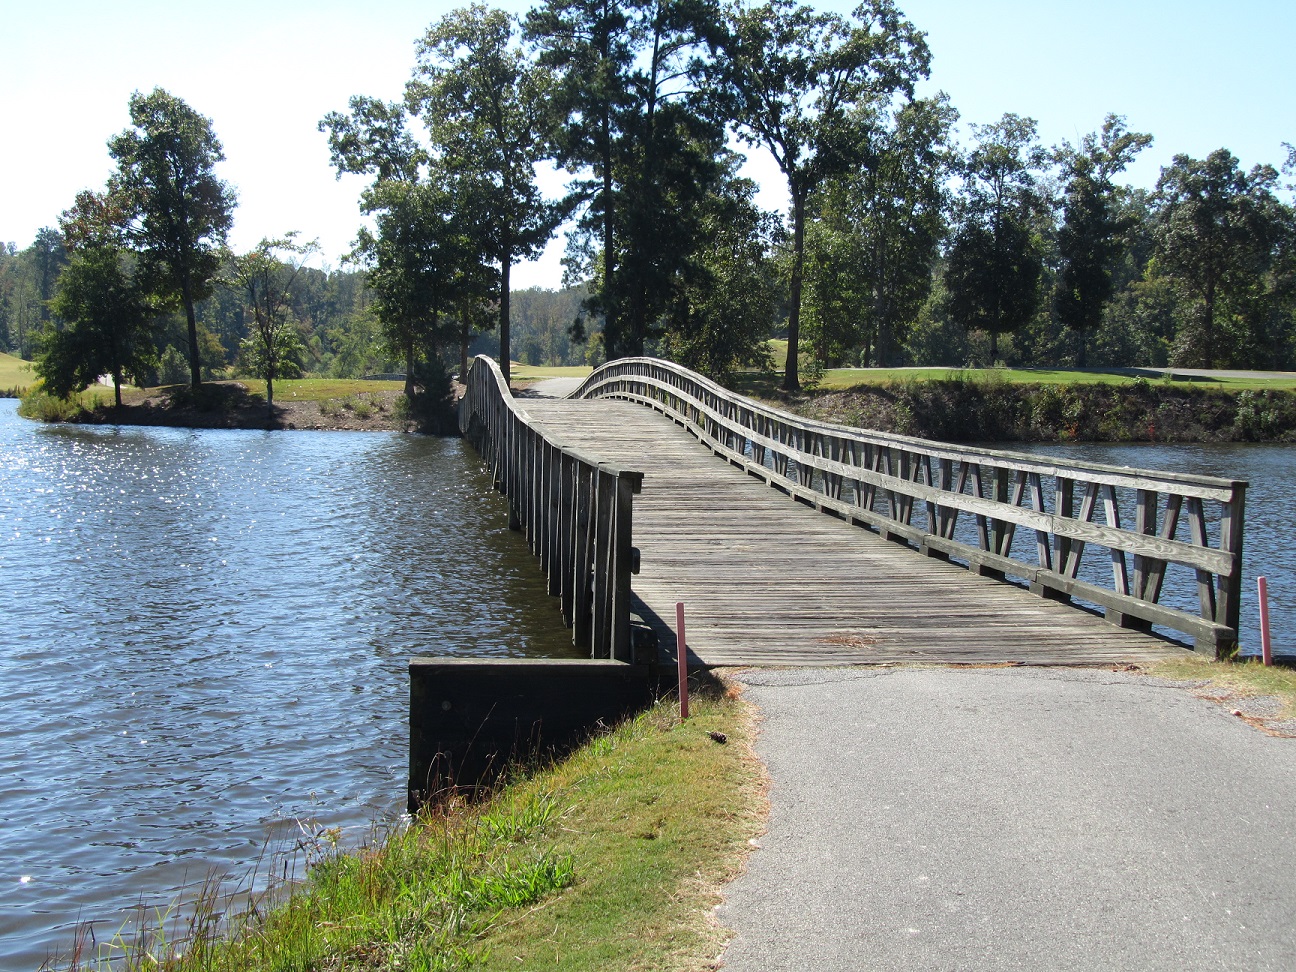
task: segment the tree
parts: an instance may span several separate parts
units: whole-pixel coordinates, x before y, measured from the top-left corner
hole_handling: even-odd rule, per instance
[[[455,193],[450,186],[432,181],[391,181],[378,183],[365,193],[363,207],[376,216],[377,235],[363,229],[359,235],[356,253],[365,262],[376,314],[391,352],[404,361],[406,373],[405,394],[413,398],[420,363],[438,364],[440,347],[454,341],[449,315],[466,298],[469,291],[494,286],[494,280],[483,275],[476,242],[455,217]]]
[[[1061,323],[1080,334],[1078,366],[1086,367],[1087,334],[1101,324],[1103,311],[1113,294],[1113,271],[1125,248],[1124,234],[1132,227],[1122,216],[1113,177],[1123,171],[1137,154],[1152,143],[1152,135],[1128,132],[1123,118],[1109,113],[1100,132],[1087,135],[1077,147],[1065,143],[1056,154],[1067,179],[1063,209],[1063,221],[1058,233],[1059,270],[1053,305]]]
[[[461,183],[474,183],[486,252],[498,267],[498,322],[500,366],[507,382],[510,370],[510,271],[514,262],[539,255],[563,217],[563,205],[546,202],[535,183],[535,165],[547,156],[553,137],[548,101],[553,80],[548,70],[529,60],[515,42],[514,20],[507,14],[479,3],[453,11],[432,27],[419,44],[415,78],[407,85],[406,98],[410,111],[423,116],[433,143]]]
[[[446,315],[462,303],[469,291],[485,294],[496,287],[496,275],[484,263],[487,251],[482,214],[486,192],[480,182],[460,178],[446,160],[429,152],[405,128],[406,113],[403,106],[357,96],[350,100],[351,114],[330,113],[320,122],[320,130],[328,132],[332,161],[338,172],[374,175],[374,181],[361,195],[361,210],[375,217],[377,233],[363,228],[358,235],[354,256],[366,266],[366,278],[373,295],[373,310],[381,326],[388,350],[406,366],[405,395],[414,397],[419,364],[435,365],[438,381],[445,376],[439,361],[440,348],[453,340]]]
[[[37,231],[31,250],[37,278],[38,293],[42,302],[48,302],[54,294],[56,282],[61,271],[68,261],[68,256],[61,233],[56,228],[44,227]],[[47,321],[49,317],[48,304],[42,304],[42,321]]]
[[[717,82],[730,93],[739,135],[748,144],[766,146],[788,181],[792,214],[792,256],[789,286],[788,349],[783,387],[792,391],[800,387],[797,369],[807,201],[811,192],[828,176],[846,171],[858,161],[859,124],[870,117],[858,107],[885,108],[899,93],[911,98],[915,82],[928,74],[929,55],[924,36],[902,17],[890,0],[868,0],[855,9],[852,19],[795,5],[793,0],[774,0],[754,8],[733,7],[715,71]]]
[[[627,76],[636,57],[638,38],[632,15],[641,6],[613,0],[547,0],[525,16],[525,37],[539,49],[540,63],[555,71],[554,110],[560,121],[554,144],[556,162],[571,173],[588,168],[591,177],[577,180],[571,187],[573,198],[586,206],[578,228],[601,239],[601,265],[594,277],[600,289],[586,304],[590,311],[604,316],[606,328],[617,331],[621,314],[612,285],[617,273],[614,195],[614,163],[624,123],[632,107]],[[569,251],[569,262],[579,262],[579,251]]]
[[[610,358],[642,354],[646,341],[660,334],[662,316],[674,300],[683,269],[703,241],[699,216],[704,196],[716,190],[723,178],[724,128],[702,70],[703,43],[716,29],[712,5],[694,0],[637,0],[628,4],[595,0],[551,0],[527,16],[527,35],[539,46],[541,61],[556,72],[555,105],[562,122],[555,142],[558,164],[581,176],[571,186],[572,200],[586,207],[567,248],[569,275],[582,274],[589,282],[591,295],[584,308],[586,316],[602,316],[606,354]]]
[[[1279,175],[1270,165],[1255,166],[1248,174],[1240,169],[1236,157],[1221,148],[1202,160],[1176,154],[1171,165],[1163,170],[1157,184],[1155,225],[1157,270],[1175,279],[1197,302],[1198,316],[1191,334],[1182,336],[1178,363],[1212,367],[1231,358],[1217,326],[1220,303],[1244,298],[1247,291],[1263,285],[1263,277],[1271,266],[1284,233],[1287,216],[1274,194]]]
[[[727,158],[728,175],[721,191],[708,197],[700,218],[705,242],[686,270],[668,314],[664,348],[666,356],[717,381],[727,381],[736,369],[745,365],[769,367],[766,339],[778,305],[778,281],[772,254],[780,229],[776,218],[755,206],[756,185],[749,180],[736,177],[737,159]]]
[[[970,126],[979,143],[969,154],[963,171],[964,193],[960,203],[959,224],[949,253],[946,282],[950,293],[951,313],[968,331],[981,330],[990,333],[992,361],[998,358],[998,335],[1016,330],[1030,320],[1040,305],[1039,283],[1043,266],[1036,235],[1036,223],[1048,208],[1036,175],[1047,159],[1037,141],[1035,120],[1006,113],[1000,121],[990,126]]]
[[[234,257],[228,280],[243,292],[249,335],[241,341],[241,353],[254,375],[266,381],[267,410],[273,415],[274,380],[281,378],[293,378],[300,374],[299,358],[303,350],[292,307],[295,287],[306,259],[319,250],[316,242],[301,244],[296,242],[297,233],[293,231],[278,239],[263,239],[250,253]]]
[[[950,166],[949,132],[957,115],[943,96],[911,102],[898,109],[890,123],[872,119],[857,126],[866,136],[861,148],[862,166],[828,178],[811,197],[810,208],[813,216],[807,239],[808,324],[827,361],[858,351],[861,365],[887,366],[931,291],[933,265],[946,229],[947,192],[944,181]]]
[[[122,406],[121,388],[124,378],[133,378],[157,365],[151,323],[156,312],[139,280],[129,267],[130,256],[113,247],[95,247],[77,251],[61,275],[50,308],[66,324],[62,331],[47,325],[35,369],[50,393],[60,398],[85,389],[106,373],[113,377],[116,406]]]
[[[194,389],[201,384],[201,363],[195,304],[208,295],[217,273],[236,201],[234,189],[215,175],[215,165],[224,159],[221,144],[212,131],[210,120],[194,111],[182,100],[157,87],[148,96],[135,91],[129,103],[132,126],[107,142],[118,169],[109,179],[106,204],[107,218],[120,220],[123,239],[138,255],[140,277],[161,300],[178,302],[184,311],[188,330],[190,377]]]

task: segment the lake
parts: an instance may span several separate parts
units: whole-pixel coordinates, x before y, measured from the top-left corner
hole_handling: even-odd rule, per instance
[[[297,832],[297,820],[344,828],[344,840],[361,840],[372,821],[404,810],[407,749],[408,657],[419,654],[570,656],[570,637],[520,534],[507,530],[506,507],[462,441],[396,433],[272,432],[43,425],[17,418],[15,400],[0,402],[0,761],[0,969],[35,968],[51,949],[69,947],[76,920],[96,917],[99,941],[116,932],[137,900],[163,906],[214,868],[242,877],[267,846]]]

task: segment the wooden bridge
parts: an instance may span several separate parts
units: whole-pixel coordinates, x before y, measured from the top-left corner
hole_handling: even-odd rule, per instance
[[[459,420],[510,501],[510,525],[524,531],[579,646],[593,657],[633,660],[636,615],[673,651],[674,604],[685,602],[690,656],[702,665],[827,665],[914,662],[948,663],[1101,664],[1152,659],[1180,649],[1166,635],[1213,653],[1230,654],[1237,643],[1245,482],[1111,467],[952,445],[814,422],[739,396],[680,366],[655,359],[625,359],[600,367],[566,400],[513,399],[494,361],[478,357],[469,377]]]

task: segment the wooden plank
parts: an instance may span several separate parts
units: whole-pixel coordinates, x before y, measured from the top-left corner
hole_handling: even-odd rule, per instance
[[[689,649],[708,665],[890,664],[913,661],[977,664],[1101,664],[1158,657],[1179,650],[1142,633],[1116,628],[1090,614],[1034,596],[1026,591],[926,558],[772,489],[748,471],[759,465],[750,457],[742,469],[714,457],[711,448],[669,420],[640,405],[611,402],[527,402],[527,409],[547,428],[588,453],[603,455],[611,463],[645,468],[641,494],[634,499],[634,537],[644,568],[632,582],[639,609],[664,639],[669,636],[675,600],[683,600],[689,613]],[[870,513],[854,503],[816,495],[849,511],[903,528],[888,517]]]

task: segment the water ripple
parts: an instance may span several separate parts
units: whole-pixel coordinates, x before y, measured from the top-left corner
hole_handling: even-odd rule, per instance
[[[114,931],[139,899],[165,906],[178,888],[201,880],[212,867],[241,874],[261,858],[266,845],[307,817],[362,837],[374,815],[402,809],[406,752],[407,658],[421,653],[562,655],[571,651],[537,567],[506,523],[503,505],[461,442],[391,434],[276,433],[93,427],[46,427],[16,419],[12,401],[0,404],[0,689],[6,701],[0,716],[0,967],[34,967],[52,948],[65,947],[76,918],[102,918],[101,930]]]

